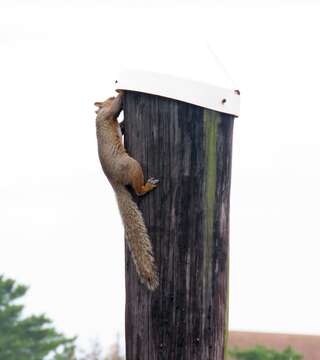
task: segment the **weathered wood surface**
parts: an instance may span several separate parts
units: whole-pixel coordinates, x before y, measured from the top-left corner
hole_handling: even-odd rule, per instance
[[[160,286],[154,293],[148,291],[138,280],[132,260],[126,247],[126,360],[224,360],[227,330],[229,227],[229,200],[230,190],[233,117],[189,104],[161,97],[134,92],[126,92],[124,104],[125,134],[125,145],[129,153],[141,163],[146,177],[153,176],[160,179],[159,188],[144,197],[137,200],[149,231],[159,272]]]

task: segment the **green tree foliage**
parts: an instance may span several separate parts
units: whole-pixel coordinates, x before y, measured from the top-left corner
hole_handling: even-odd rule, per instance
[[[230,355],[232,359],[239,360],[300,360],[303,358],[302,355],[296,352],[289,347],[282,352],[277,351],[272,349],[268,349],[262,346],[256,346],[255,348],[244,350],[235,349],[229,351],[229,355]]]
[[[49,355],[55,360],[74,360],[74,345],[75,338],[67,338],[62,334],[57,332],[53,326],[51,320],[44,315],[34,315],[26,317],[22,316],[24,306],[16,302],[26,294],[28,287],[16,283],[14,280],[5,278],[0,275],[0,360],[44,360]]]

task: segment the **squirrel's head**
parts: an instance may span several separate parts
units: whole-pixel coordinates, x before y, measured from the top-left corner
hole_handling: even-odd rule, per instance
[[[106,100],[102,102],[96,102],[93,104],[99,108],[95,111],[97,115],[101,110],[102,110],[106,112],[110,111],[112,104],[115,98],[116,97],[111,97]]]
[[[97,122],[99,122],[107,120],[116,120],[118,117],[122,109],[123,95],[123,91],[118,91],[119,93],[117,97],[111,97],[106,100],[102,102],[95,102],[95,104],[93,104],[99,108],[96,110],[97,116]]]

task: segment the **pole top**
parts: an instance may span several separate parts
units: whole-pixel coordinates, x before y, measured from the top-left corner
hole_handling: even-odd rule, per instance
[[[118,75],[115,85],[115,90],[128,90],[141,92],[150,94],[157,95],[182,101],[220,112],[230,114],[235,116],[239,116],[240,111],[240,94],[239,90],[221,87],[208,82],[181,77],[168,74],[138,70],[123,70]]]

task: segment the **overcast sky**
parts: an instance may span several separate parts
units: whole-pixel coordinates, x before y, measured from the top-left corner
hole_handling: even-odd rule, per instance
[[[128,7],[129,1],[114,2],[92,0],[82,1],[32,1],[0,0],[0,152],[1,156],[0,201],[0,272],[30,286],[27,302],[27,312],[44,312],[68,335],[79,334],[82,346],[96,336],[104,344],[111,344],[117,332],[124,333],[124,258],[123,231],[113,193],[100,168],[96,150],[94,101],[104,99],[112,93],[118,67],[134,63],[127,50],[136,49],[134,58],[159,66],[181,63],[192,78],[203,66],[204,58],[192,50],[206,43],[220,59],[232,80],[241,91],[241,115],[235,122],[231,206],[230,329],[320,334],[320,299],[319,276],[320,232],[319,227],[320,179],[319,100],[320,78],[319,63],[320,6],[314,1],[241,1],[213,1],[211,7],[199,1],[163,2],[161,9],[136,1],[136,7]],[[150,49],[159,47],[164,56],[155,58]],[[189,61],[180,59],[182,47],[184,56],[190,51]]]

